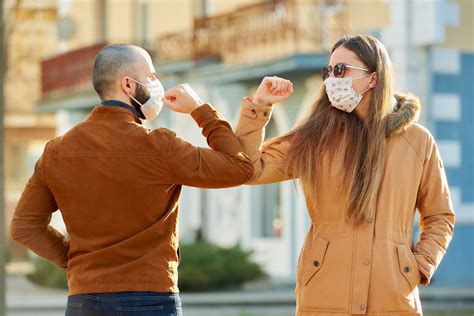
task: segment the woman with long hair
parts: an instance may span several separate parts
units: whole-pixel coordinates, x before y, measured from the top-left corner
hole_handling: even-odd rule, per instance
[[[293,91],[291,82],[277,77],[265,77],[253,98],[244,99],[236,134],[254,163],[255,173],[251,184],[264,184],[299,178],[304,193],[311,222],[298,262],[296,288],[296,316],[369,314],[374,315],[422,315],[417,285],[428,285],[450,242],[454,227],[454,213],[444,169],[435,141],[427,129],[415,123],[420,111],[420,102],[411,94],[394,94],[391,62],[385,46],[373,36],[354,36],[341,38],[331,50],[329,64],[321,70],[324,84],[308,115],[289,132],[263,144],[265,124],[271,119],[272,104],[287,98]],[[413,241],[413,224],[417,210],[420,217],[420,237]]]

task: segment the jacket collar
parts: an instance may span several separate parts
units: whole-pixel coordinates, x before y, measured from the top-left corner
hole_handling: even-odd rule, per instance
[[[133,113],[128,109],[123,107],[113,106],[108,106],[101,105],[94,107],[88,119],[91,120],[123,120],[137,123],[141,125],[141,121],[138,116]]]
[[[130,104],[117,100],[109,99],[111,100],[103,100],[101,103],[102,106],[112,106],[124,108],[132,112],[134,115],[139,117],[139,112]]]
[[[397,103],[393,112],[387,115],[385,125],[385,132],[387,137],[404,132],[409,127],[418,120],[419,115],[421,111],[421,106],[420,102],[418,98],[411,94],[404,94],[398,93],[394,95]]]

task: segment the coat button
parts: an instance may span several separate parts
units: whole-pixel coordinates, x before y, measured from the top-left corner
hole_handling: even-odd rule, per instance
[[[406,266],[405,268],[404,266],[404,272],[406,273],[410,272],[410,267]]]
[[[319,260],[318,262],[317,260],[313,262],[314,267],[319,267],[320,265]]]
[[[369,266],[369,260],[364,260],[363,265],[365,266]]]
[[[253,109],[252,108],[251,113],[255,115],[257,113],[255,109]]]
[[[366,307],[364,306],[366,305],[362,304],[360,306],[360,310],[363,311],[364,311]]]
[[[266,116],[268,116],[268,112],[264,112],[264,114],[263,112],[264,116],[268,117]]]

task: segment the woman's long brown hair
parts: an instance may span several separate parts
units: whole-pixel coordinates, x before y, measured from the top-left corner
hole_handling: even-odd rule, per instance
[[[355,113],[346,113],[331,106],[324,85],[321,89],[318,97],[311,109],[309,115],[282,139],[291,139],[291,146],[289,152],[289,172],[299,177],[305,191],[313,203],[318,192],[317,188],[320,175],[323,155],[328,154],[329,161],[333,161],[334,156],[339,152],[344,154],[342,175],[339,188],[348,194],[348,206],[346,216],[348,220],[352,220],[356,224],[361,224],[374,215],[379,187],[383,173],[385,132],[384,125],[384,118],[389,111],[393,94],[392,87],[392,70],[390,58],[383,44],[372,36],[363,35],[343,38],[338,41],[331,50],[331,54],[341,45],[355,53],[371,72],[375,72],[377,81],[372,93],[366,122],[361,121]]]

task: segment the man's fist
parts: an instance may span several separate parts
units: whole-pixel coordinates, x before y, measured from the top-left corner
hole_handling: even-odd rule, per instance
[[[183,113],[190,113],[200,106],[204,104],[204,103],[193,89],[186,83],[174,87],[166,91],[163,100],[164,105],[170,109],[176,112]]]
[[[253,101],[255,103],[269,103],[273,104],[279,102],[288,98],[293,92],[293,84],[288,80],[274,76],[270,77],[264,77],[254,96]]]

